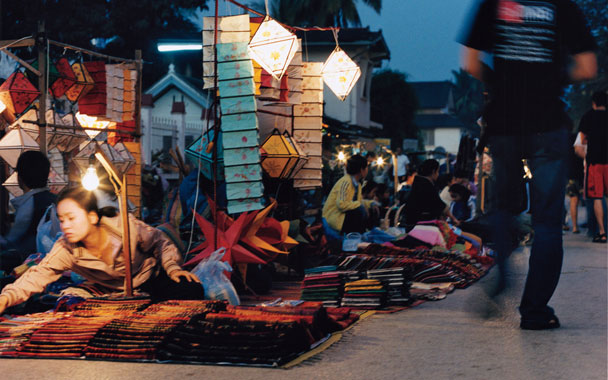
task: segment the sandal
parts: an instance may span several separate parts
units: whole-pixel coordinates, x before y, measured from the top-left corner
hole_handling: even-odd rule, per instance
[[[554,315],[550,320],[546,321],[528,320],[521,319],[520,328],[526,330],[542,330],[559,328],[560,324],[558,318]]]
[[[607,234],[605,233],[603,234],[599,234],[594,237],[592,241],[592,242],[597,243],[606,243],[607,241]]]
[[[574,234],[580,234],[580,230],[579,229],[575,229],[571,232]]]

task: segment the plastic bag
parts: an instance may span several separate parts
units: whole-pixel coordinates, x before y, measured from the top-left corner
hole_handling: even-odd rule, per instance
[[[237,293],[233,285],[224,273],[224,271],[231,272],[232,268],[228,263],[221,260],[227,249],[223,247],[213,252],[208,258],[201,261],[191,272],[197,276],[201,281],[204,287],[205,299],[220,300],[226,300],[232,305],[239,305],[240,301]]]
[[[62,233],[59,220],[57,216],[55,205],[51,204],[46,210],[37,227],[36,244],[37,252],[46,254],[51,250],[55,242],[61,237]]]

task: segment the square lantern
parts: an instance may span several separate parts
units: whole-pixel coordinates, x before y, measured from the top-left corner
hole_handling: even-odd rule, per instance
[[[185,153],[195,167],[198,167],[200,158],[200,172],[208,179],[213,180],[213,160],[212,145],[209,143],[213,141],[214,131],[215,130],[211,129],[196,140],[186,148]],[[222,136],[221,131],[216,142],[217,150],[217,179],[224,178],[224,157]]]
[[[361,70],[358,66],[341,48],[337,46],[324,64],[322,71],[322,76],[325,83],[334,93],[342,102],[349,94],[359,78],[361,74]]]
[[[76,81],[76,76],[71,66],[66,58],[61,58],[56,62],[55,66],[58,72],[58,79],[54,81],[50,87],[50,91],[52,95],[56,98],[63,96],[68,90]]]
[[[20,186],[19,185],[18,179],[18,175],[16,171],[13,171],[13,172],[3,184],[2,184],[9,193],[14,197],[18,197],[24,194],[24,193]]]
[[[41,93],[31,83],[22,72],[18,71],[10,76],[0,87],[0,99],[4,104],[9,112],[13,115],[18,115],[24,112],[34,101]]]
[[[40,150],[39,146],[33,138],[22,129],[17,128],[10,131],[0,140],[0,155],[11,167],[15,168],[17,164],[18,159],[22,152],[30,150]]]
[[[107,120],[99,119],[97,117],[88,115],[77,112],[75,116],[79,124],[83,127],[85,132],[89,137],[90,139],[94,139],[103,129],[107,129],[111,124],[114,125],[116,124]],[[87,128],[95,128],[93,129],[85,129]]]
[[[68,182],[66,178],[58,173],[51,167],[49,174],[48,181],[47,185],[52,193],[57,194],[67,186]]]
[[[74,114],[68,113],[62,116],[53,110],[48,110],[46,114],[46,119],[47,123],[56,125],[47,128],[47,147],[49,150],[56,148],[63,152],[69,152],[73,150],[88,139],[87,135],[80,127],[75,120]],[[74,129],[63,129],[59,126],[74,127]]]
[[[74,103],[78,101],[81,97],[87,94],[95,85],[95,83],[89,72],[83,63],[77,62],[72,65],[72,69],[77,81],[67,90],[66,94],[67,99]]]
[[[39,135],[39,126],[36,124],[26,122],[29,121],[38,122],[38,109],[34,106],[33,106],[17,119],[14,123],[9,126],[9,129],[15,129],[19,128],[22,129],[30,135],[33,139],[37,140]]]
[[[293,169],[289,175],[289,178],[293,178],[306,164],[308,161],[308,157],[301,147],[291,135],[286,131],[283,134],[285,138],[294,148],[298,154],[299,158]]]
[[[261,162],[262,167],[271,178],[278,178],[282,179],[289,178],[300,157],[298,153],[289,140],[276,129],[275,129],[271,135],[265,140],[261,147],[263,151]]]
[[[274,77],[280,80],[290,63],[298,49],[298,42],[296,36],[270,17],[266,16],[249,43],[248,50],[251,57],[265,70]]]
[[[125,162],[125,172],[127,172],[136,164],[136,160],[129,150],[128,149],[123,142],[120,142],[114,145],[114,149],[119,153]]]

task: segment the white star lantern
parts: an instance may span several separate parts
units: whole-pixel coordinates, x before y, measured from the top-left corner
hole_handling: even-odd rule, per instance
[[[39,146],[34,139],[21,128],[16,128],[7,133],[0,141],[0,155],[11,167],[15,168],[19,157],[24,151],[33,150],[40,150]]]
[[[277,79],[281,79],[286,70],[298,49],[297,37],[282,26],[276,21],[267,16],[266,17],[248,44],[248,50],[251,57],[267,72]]]
[[[336,47],[325,63],[322,70],[322,76],[325,83],[342,102],[348,96],[362,73],[357,64],[338,46]]]

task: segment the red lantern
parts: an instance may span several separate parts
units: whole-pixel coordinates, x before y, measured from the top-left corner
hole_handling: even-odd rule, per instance
[[[40,93],[29,81],[22,72],[18,71],[10,76],[0,87],[0,99],[5,105],[8,110],[14,115],[18,115],[24,112],[40,94]]]
[[[66,58],[60,58],[55,65],[58,72],[58,79],[54,82],[50,88],[51,93],[54,97],[58,98],[64,95],[69,88],[76,82],[76,77],[73,70],[71,66]]]

